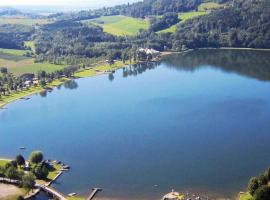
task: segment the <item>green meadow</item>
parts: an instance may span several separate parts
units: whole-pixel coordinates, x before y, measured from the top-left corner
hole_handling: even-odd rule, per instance
[[[219,8],[223,6],[222,5],[214,2],[209,2],[205,3],[202,3],[198,8],[199,11],[201,11],[214,10]]]
[[[105,32],[115,35],[119,36],[130,35],[134,35],[138,33],[140,29],[148,29],[149,27],[149,21],[125,16],[118,15],[116,16],[105,16],[95,19],[82,21],[86,23],[91,23],[99,26],[103,28]]]
[[[31,26],[38,24],[40,25],[45,24],[47,24],[51,22],[47,19],[35,19],[20,17],[1,17],[0,20],[0,24],[20,24],[24,25]]]
[[[179,17],[180,21],[179,23],[182,23],[186,21],[187,20],[191,19],[195,17],[197,17],[208,14],[208,12],[204,11],[191,11],[193,12],[179,13]],[[160,33],[166,33],[171,32],[171,33],[176,31],[176,26],[178,25],[174,25],[168,28],[169,29],[164,29],[164,30],[157,32]]]
[[[43,70],[47,72],[52,72],[61,69],[65,67],[65,65],[58,65],[47,63],[36,63],[34,62],[34,58],[24,56],[24,54],[28,51],[24,50],[3,49],[0,49],[0,67],[7,67],[9,72],[10,72],[16,75],[21,75],[25,73],[36,73],[41,70]]]

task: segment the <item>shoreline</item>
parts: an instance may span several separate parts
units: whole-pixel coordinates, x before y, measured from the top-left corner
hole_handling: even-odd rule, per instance
[[[128,64],[121,63],[116,63],[116,64],[112,66],[106,65],[99,65],[96,67],[89,68],[80,70],[76,72],[75,71],[74,77],[70,78],[64,78],[56,79],[51,83],[50,83],[44,88],[40,86],[31,86],[30,88],[17,92],[12,93],[11,95],[16,95],[16,97],[8,96],[4,96],[4,100],[3,97],[0,99],[0,110],[4,110],[7,105],[15,101],[29,97],[35,94],[37,94],[48,90],[48,88],[54,88],[59,86],[63,84],[68,81],[75,79],[83,78],[92,77],[100,75],[108,74],[108,71],[111,71],[119,69],[124,67],[128,65]],[[101,71],[97,71],[100,69],[101,67]]]

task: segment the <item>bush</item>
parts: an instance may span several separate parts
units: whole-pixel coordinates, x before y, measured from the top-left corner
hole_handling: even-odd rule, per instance
[[[267,186],[265,185],[261,187],[256,190],[254,194],[254,199],[257,200],[269,200],[270,198],[270,188]]]

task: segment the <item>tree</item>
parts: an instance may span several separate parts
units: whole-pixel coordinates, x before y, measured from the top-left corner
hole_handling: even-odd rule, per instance
[[[266,176],[268,181],[270,181],[270,168],[268,168],[268,170],[266,172]]]
[[[40,165],[39,163],[38,167],[37,165],[33,171],[35,175],[38,179],[46,179],[49,173],[49,172],[45,165]]]
[[[23,156],[21,155],[17,155],[16,157],[16,161],[19,166],[25,165],[25,160]]]
[[[254,177],[249,180],[248,189],[250,194],[253,195],[254,195],[255,191],[257,190],[259,186],[258,179]]]
[[[6,177],[10,179],[16,179],[17,177],[17,172],[15,167],[14,166],[10,166],[10,167],[6,169],[5,174]]]
[[[22,181],[22,186],[27,189],[33,189],[35,186],[35,180],[36,178],[34,174],[30,172],[29,173],[23,176]]]
[[[8,69],[5,67],[1,67],[0,70],[2,74],[7,74],[8,73]]]
[[[259,177],[258,182],[260,187],[261,186],[269,184],[268,183],[268,182],[267,178],[265,174],[261,174]]]
[[[269,200],[270,198],[270,188],[267,186],[265,185],[261,187],[256,190],[254,194],[254,199],[257,200]]]
[[[38,151],[33,151],[30,155],[29,159],[31,163],[33,163],[37,164],[41,162],[42,162],[43,158],[43,156],[42,152]]]

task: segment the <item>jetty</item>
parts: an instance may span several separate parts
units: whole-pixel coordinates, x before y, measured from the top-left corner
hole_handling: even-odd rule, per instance
[[[102,190],[101,188],[94,188],[93,187],[92,192],[87,199],[88,200],[92,200],[99,191],[103,191]]]
[[[36,184],[36,187],[40,188],[42,190],[47,193],[51,195],[55,198],[59,199],[60,200],[67,200],[67,199],[64,194],[63,194],[51,187],[43,185]]]

